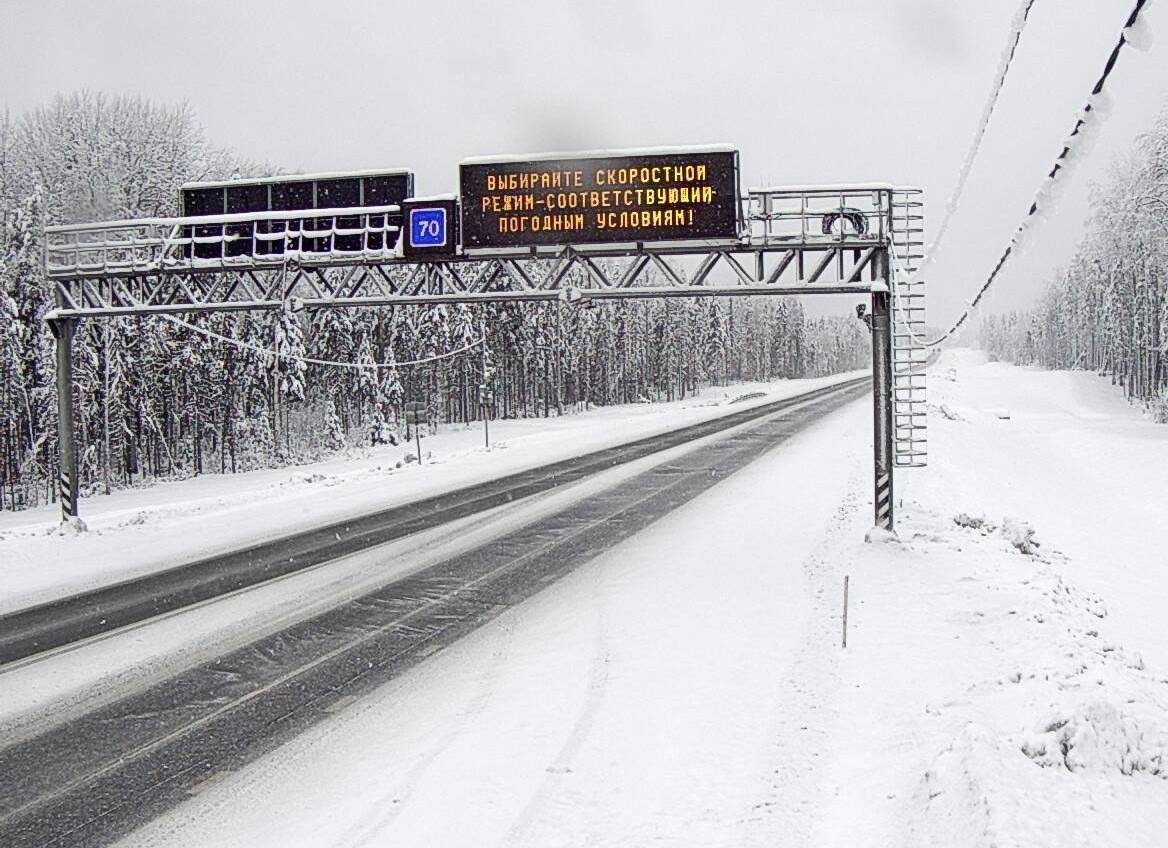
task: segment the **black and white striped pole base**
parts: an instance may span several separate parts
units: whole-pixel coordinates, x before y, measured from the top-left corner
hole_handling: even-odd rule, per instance
[[[890,474],[877,474],[875,493],[875,526],[885,530],[893,530],[892,509],[892,491]]]

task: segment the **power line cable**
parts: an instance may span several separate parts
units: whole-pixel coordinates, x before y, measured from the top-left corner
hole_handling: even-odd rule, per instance
[[[177,325],[238,348],[281,359],[317,365],[356,369],[372,369],[376,370],[425,364],[456,356],[473,349],[484,343],[485,337],[479,339],[450,352],[411,361],[395,361],[384,363],[359,363],[325,360],[282,353],[226,336],[183,320],[173,315],[160,313],[161,317]]]
[[[959,172],[956,184],[945,206],[945,213],[936,236],[927,255],[921,263],[921,273],[929,265],[938,251],[959,204],[988,127],[1032,9],[1037,0],[1024,0],[1012,21],[1011,31],[1007,46],[1002,55],[995,81],[984,107],[979,125]]]
[[[918,340],[925,347],[935,347],[952,336],[963,326],[1013,254],[1019,247],[1034,221],[1044,214],[1046,205],[1051,199],[1051,192],[1060,174],[1068,171],[1075,157],[1085,155],[1087,151],[1081,149],[1076,155],[1075,150],[1076,143],[1082,148],[1089,141],[1088,132],[1098,128],[1098,118],[1103,116],[1107,107],[1104,87],[1116,65],[1120,52],[1128,43],[1140,50],[1147,44],[1140,15],[1150,0],[1137,0],[1115,46],[1111,52],[1082,112],[1077,116],[1075,124],[1053,166],[1042,182],[1033,202],[986,280],[955,324],[940,337],[932,341]]]

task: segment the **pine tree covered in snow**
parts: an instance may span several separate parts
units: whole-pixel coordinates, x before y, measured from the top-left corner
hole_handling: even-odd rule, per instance
[[[333,401],[329,399],[324,402],[323,425],[323,431],[324,435],[323,442],[325,449],[331,451],[337,451],[345,447],[345,435]]]
[[[41,486],[26,490],[25,502],[30,505],[38,504],[44,497],[52,497],[55,489],[50,480],[54,475],[56,448],[55,366],[53,359],[53,342],[44,318],[51,306],[47,286],[43,284],[40,263],[42,230],[45,223],[40,192],[34,189],[18,207],[9,230],[5,266],[9,276],[5,288],[15,303],[20,345],[19,362],[22,384],[21,397],[24,403],[22,437],[18,439],[19,474],[42,482]]]
[[[23,348],[23,325],[19,322],[17,305],[8,292],[0,289],[0,453],[4,459],[0,467],[0,507],[6,503],[11,508],[19,502],[16,487],[22,476],[20,462],[23,425],[21,411],[28,408],[27,390],[21,366],[21,355]],[[0,277],[5,276],[0,268]]]
[[[278,355],[280,364],[279,375],[279,388],[284,400],[288,402],[297,402],[305,400],[305,381],[306,363],[303,361],[307,354],[303,332],[296,314],[287,306],[277,312],[274,325],[274,350]]]

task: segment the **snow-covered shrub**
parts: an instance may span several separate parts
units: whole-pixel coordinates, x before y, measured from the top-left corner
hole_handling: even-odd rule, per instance
[[[929,412],[934,412],[940,415],[947,420],[956,421],[965,421],[966,419],[958,413],[953,410],[946,404],[935,405],[929,403],[928,408]]]
[[[1007,517],[998,532],[1015,548],[1024,555],[1033,556],[1037,554],[1037,550],[1040,546],[1033,528],[1025,522]]]
[[[1143,772],[1168,779],[1168,742],[1161,733],[1149,733],[1133,718],[1121,712],[1111,702],[1095,701],[1067,715],[1055,716],[1042,724],[1035,734],[1023,742],[1021,748],[1024,754],[1043,767],[1063,767],[1072,772],[1101,773],[1115,771],[1128,775]]]
[[[334,401],[331,398],[325,401],[323,416],[323,440],[325,449],[331,451],[340,451],[345,445],[345,436],[342,423],[337,413]]]
[[[1153,419],[1157,423],[1168,423],[1168,388],[1166,388],[1151,402],[1151,411]]]
[[[959,513],[953,517],[953,522],[960,527],[979,530],[992,530],[993,526],[989,524],[982,516],[974,516],[964,513]]]
[[[370,424],[369,433],[370,443],[374,446],[387,444],[396,446],[399,442],[399,437],[392,425],[382,417],[379,417]]]

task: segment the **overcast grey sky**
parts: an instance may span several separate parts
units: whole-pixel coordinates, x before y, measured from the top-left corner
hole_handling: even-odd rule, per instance
[[[934,230],[975,128],[1020,0],[747,0],[452,2],[171,0],[0,0],[0,107],[17,114],[77,88],[143,95],[157,101],[189,101],[215,142],[291,170],[321,171],[403,166],[416,171],[420,193],[454,191],[459,159],[480,154],[727,142],[740,148],[743,185],[888,181],[924,188]],[[930,279],[930,324],[949,321],[982,282],[1053,161],[1133,4],[1133,0],[1038,0],[962,207]],[[993,307],[1025,306],[1054,267],[1068,259],[1086,211],[1086,184],[1160,112],[1168,92],[1168,49],[1156,42],[1149,53],[1125,52],[1109,87],[1115,107],[1092,158],[1033,251],[1000,280]],[[1168,39],[1168,4],[1151,4],[1148,19],[1160,43]]]

